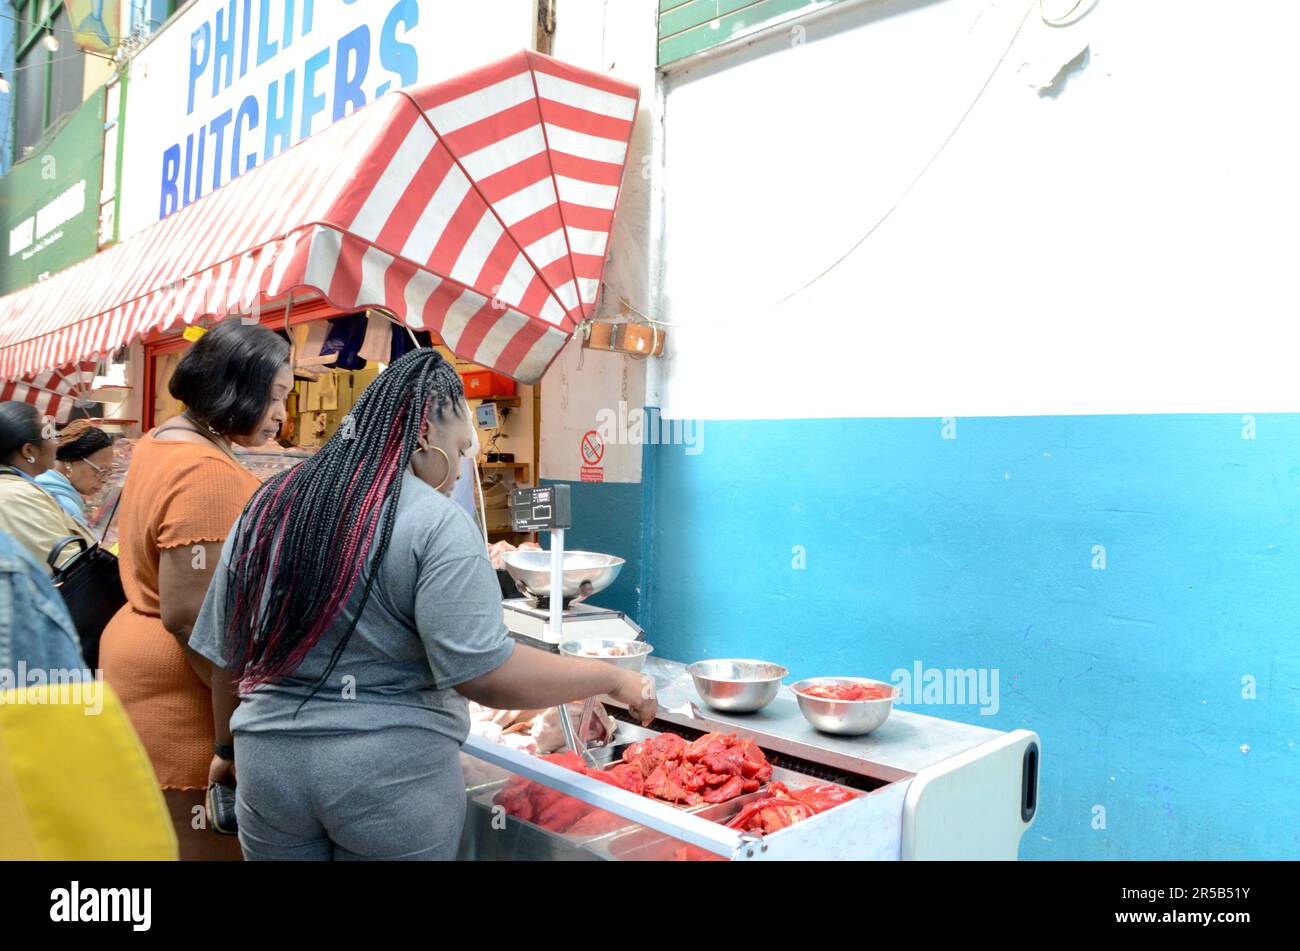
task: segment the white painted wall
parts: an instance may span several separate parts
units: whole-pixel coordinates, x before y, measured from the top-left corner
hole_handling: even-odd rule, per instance
[[[617,316],[620,296],[628,299],[636,309],[648,311],[652,296],[649,276],[652,265],[651,218],[651,178],[647,161],[651,152],[654,128],[656,0],[562,0],[558,5],[557,28],[552,52],[558,59],[637,84],[641,89],[641,102],[616,215],[599,318]],[[580,477],[580,442],[585,432],[597,428],[598,415],[603,409],[618,413],[620,401],[631,409],[645,406],[645,362],[610,353],[587,351],[585,357],[575,336],[542,380],[542,435],[540,462],[542,478],[576,480]],[[603,460],[605,482],[639,482],[641,478],[641,446],[610,444]]]
[[[674,417],[745,418],[1293,411],[1300,408],[1294,365],[1300,331],[1297,313],[1300,128],[1294,119],[1300,84],[1292,50],[1300,28],[1300,5],[1286,0],[1101,0],[1090,15],[1068,29],[1049,29],[1030,0],[880,0],[811,21],[801,38],[787,30],[669,74],[666,81],[664,295],[655,305],[674,322],[661,382],[664,411]],[[1018,38],[959,132],[888,220],[828,275],[783,304],[776,304],[836,262],[899,199],[975,98],[1029,10]],[[1051,98],[1031,88],[1086,45],[1089,62]]]

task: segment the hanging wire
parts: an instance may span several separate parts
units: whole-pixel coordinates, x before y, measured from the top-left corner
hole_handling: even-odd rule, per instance
[[[113,59],[102,54],[91,53],[75,47],[76,54],[68,56],[52,56],[47,60],[39,62],[16,66],[9,70],[4,71],[6,76],[24,71],[38,68],[44,69],[51,65],[76,59],[80,54],[97,55],[102,58]]]
[[[776,302],[776,307],[800,294],[819,281],[842,263],[873,235],[905,200],[919,181],[932,166],[958,132],[981,98],[1017,40],[1035,5],[1039,7],[1041,16],[1041,0],[1034,0],[1020,20],[1013,35],[977,93],[955,125],[928,160],[917,173],[899,197],[879,219],[837,259],[809,281]]]
[[[19,18],[0,13],[0,19],[8,20],[21,26],[24,22]],[[52,26],[54,17],[57,12],[57,10],[50,13],[47,17],[48,25]],[[123,37],[108,34],[110,40],[114,40],[119,42],[123,40]],[[75,30],[69,29],[69,33],[75,33]],[[39,29],[44,29],[46,25],[42,25]]]
[[[1046,25],[1057,28],[1072,25],[1090,14],[1100,0],[1077,0],[1067,12],[1053,19],[1048,18],[1042,7],[1043,0],[1039,0],[1040,17]],[[1079,17],[1074,18],[1074,14],[1086,2],[1091,4]]]
[[[663,321],[647,316],[636,308],[624,297],[620,297],[620,303],[628,310],[638,317],[640,321],[648,324],[667,327],[681,327],[685,325]]]
[[[1037,5],[1041,20],[1049,26],[1060,27],[1079,22],[1096,8],[1099,0],[1078,0],[1066,14],[1053,20],[1047,18],[1042,5],[1044,0],[1034,0],[1024,14],[1010,40],[977,93],[956,124],[940,144],[938,148],[913,178],[901,195],[879,219],[836,260],[808,282],[776,302],[776,307],[800,294],[819,281],[842,263],[867,241],[906,199],[919,181],[933,165],[955,136],[989,87],[1018,38],[1031,13]],[[1070,19],[1085,2],[1092,3],[1081,16]]]

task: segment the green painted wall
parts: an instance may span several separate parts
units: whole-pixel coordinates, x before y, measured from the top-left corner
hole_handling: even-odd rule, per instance
[[[14,166],[0,181],[0,295],[34,284],[42,274],[53,274],[97,253],[100,190],[102,171],[104,92],[102,87],[84,102],[36,153]]]
[[[806,12],[840,3],[845,0],[659,0],[658,64],[662,66],[721,44],[743,33],[783,20],[793,19]]]

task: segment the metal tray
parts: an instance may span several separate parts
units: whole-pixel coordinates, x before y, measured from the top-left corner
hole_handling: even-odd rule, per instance
[[[566,832],[557,832],[516,816],[507,814],[507,821],[524,825],[546,836],[550,836],[574,845],[582,845],[596,840],[614,836],[640,826],[632,820],[592,807],[594,811],[600,811],[622,822],[621,826],[590,835],[573,835]],[[470,803],[491,812],[495,806],[493,799],[511,780],[503,780],[497,784],[481,788],[470,797]]]
[[[687,845],[666,834],[648,828],[628,818],[622,826],[592,835],[574,835],[550,830],[529,821],[509,815],[508,820],[527,832],[538,857],[573,858],[582,856],[621,860],[664,860],[674,858],[673,853]],[[723,803],[689,806],[663,802],[682,812],[697,815],[723,825],[750,803],[770,795],[769,788],[766,784],[759,790],[736,797]],[[657,731],[620,721],[617,743],[590,750],[592,764],[603,769],[619,760],[627,747],[660,735]],[[516,775],[488,766],[500,773],[502,777],[467,789],[470,807],[490,815],[494,806],[493,799]],[[771,781],[780,781],[793,790],[823,782],[820,778],[774,765]],[[703,858],[705,850],[696,850]],[[850,790],[859,795],[865,794],[858,790]]]

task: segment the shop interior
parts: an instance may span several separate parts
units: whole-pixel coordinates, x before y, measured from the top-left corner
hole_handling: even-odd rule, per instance
[[[332,437],[368,385],[386,368],[392,357],[417,345],[436,347],[455,366],[462,379],[481,448],[477,459],[482,491],[479,503],[490,542],[506,541],[514,545],[535,540],[535,535],[511,532],[509,501],[513,487],[534,485],[538,468],[540,416],[540,386],[524,385],[457,356],[438,339],[426,333],[414,334],[385,315],[370,310],[356,314],[313,314],[310,309],[287,322],[294,347],[295,387],[288,400],[288,416],[277,441],[252,450],[238,450],[243,463],[262,478],[298,463]],[[183,408],[169,393],[167,383],[183,355],[203,331],[189,327],[185,332],[153,337],[145,341],[140,431],[147,431],[178,415]],[[282,318],[263,322],[284,333]]]

